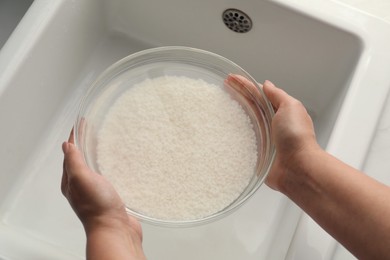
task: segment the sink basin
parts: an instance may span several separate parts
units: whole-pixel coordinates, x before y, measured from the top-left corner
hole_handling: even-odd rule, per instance
[[[33,1],[34,0],[21,0],[17,1],[9,0],[4,0],[0,2],[0,50],[2,47],[8,39],[8,38],[15,28]]]
[[[225,56],[243,67],[260,82],[269,79],[303,102],[313,118],[319,143],[329,152],[357,168],[362,166],[388,91],[390,76],[386,68],[390,68],[390,37],[390,25],[334,1],[325,0],[279,1],[225,1],[131,0],[96,1],[35,0],[17,28],[0,51],[0,134],[2,138],[0,150],[0,259],[84,259],[85,237],[81,225],[60,191],[62,159],[61,144],[67,137],[75,119],[81,97],[94,79],[110,64],[134,52],[155,46],[182,45],[204,49]],[[144,249],[149,259],[307,259],[301,254],[309,249],[321,258],[306,256],[310,259],[331,259],[337,243],[286,197],[264,186],[245,205],[231,215],[219,221],[199,227],[180,229],[161,228],[144,224]],[[223,10],[234,7],[250,16],[253,28],[247,33],[236,33],[225,26],[222,17]]]

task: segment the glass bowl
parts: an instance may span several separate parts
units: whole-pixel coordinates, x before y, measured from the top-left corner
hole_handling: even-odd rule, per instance
[[[106,121],[107,115],[119,98],[130,90],[140,86],[147,80],[156,80],[165,77],[177,77],[201,81],[228,94],[229,98],[238,105],[245,114],[254,133],[256,154],[255,162],[247,176],[247,184],[238,192],[236,197],[221,208],[202,215],[191,217],[162,217],[150,213],[125,201],[127,212],[144,222],[164,226],[181,227],[207,223],[227,215],[237,208],[250,198],[263,183],[272,164],[275,152],[270,133],[271,127],[271,121],[274,113],[272,106],[263,93],[261,88],[247,72],[231,61],[219,55],[206,51],[192,48],[175,46],[149,49],[131,55],[117,62],[104,71],[89,88],[81,103],[75,126],[75,144],[82,151],[86,164],[94,171],[107,177],[107,173],[100,167],[104,163],[97,163],[107,158],[99,147],[106,140],[101,132]],[[122,144],[134,135],[122,129],[121,120],[118,127],[111,127],[118,130],[118,136],[114,133],[108,138],[118,138]],[[182,198],[179,191],[176,196],[170,197],[164,208],[169,211],[174,208],[177,199]],[[225,154],[229,152],[226,148],[215,161],[215,166],[225,166],[226,162]],[[202,204],[212,203],[214,197],[210,195],[195,198],[196,202]],[[153,164],[154,158],[149,158],[147,154],[142,159],[146,168]],[[189,162],[176,160],[177,168],[181,169],[186,167]],[[126,161],[126,154],[120,154],[118,147],[118,152],[112,152],[110,156],[119,157]],[[145,194],[153,193],[156,185],[142,189]],[[120,192],[121,181],[113,183],[122,199],[124,195]],[[148,142],[144,141],[127,148],[131,150],[137,146],[141,147]],[[124,114],[131,117],[140,111],[132,110]],[[212,187],[218,188],[224,186],[224,179]],[[222,138],[220,142],[237,142],[237,140]],[[180,186],[187,185],[191,186],[192,182],[187,184],[182,180],[177,180]],[[197,90],[191,89],[184,83],[182,87],[188,92]],[[165,178],[161,172],[158,176],[152,175],[147,178]],[[196,179],[200,174],[190,174],[186,177]],[[141,134],[148,125],[139,128]],[[128,192],[132,193],[133,187],[126,188]],[[195,123],[189,122],[189,127],[194,127]],[[140,174],[129,171],[125,174]],[[214,103],[213,98],[206,103]],[[197,127],[202,124],[197,120]],[[131,127],[137,129],[134,123]],[[117,167],[126,167],[126,165],[120,165]],[[204,99],[205,95],[198,94]],[[236,175],[240,178],[239,170]],[[169,101],[163,105],[170,105]],[[136,164],[131,161],[127,164]],[[191,207],[195,212],[197,208]],[[231,120],[230,124],[236,124]],[[168,155],[171,151],[165,151]],[[171,191],[175,192],[174,186]],[[200,87],[199,91],[204,91]],[[164,124],[160,128],[165,128]],[[219,197],[219,193],[214,196]],[[241,132],[235,134],[241,135]]]

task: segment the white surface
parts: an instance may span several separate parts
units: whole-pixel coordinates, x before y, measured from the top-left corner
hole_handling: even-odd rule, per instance
[[[340,2],[347,5],[355,8],[361,11],[374,16],[380,19],[382,19],[386,21],[390,21],[390,2],[387,0],[369,0],[371,1],[363,0],[337,0]]]
[[[389,158],[390,150],[390,98],[388,97],[374,137],[369,150],[366,161],[363,168],[364,172],[378,180],[390,186],[390,162]],[[387,0],[372,0],[368,1],[364,0],[339,0],[340,2],[380,19],[382,19],[386,22],[390,23],[390,2]],[[343,247],[340,244],[336,249],[334,257],[334,260],[351,260],[356,258],[352,255]],[[390,74],[390,68],[387,66],[387,70]]]
[[[389,25],[328,0],[277,1],[327,22],[322,23],[309,17],[266,1],[242,1],[238,6],[250,14],[255,23],[252,33],[239,36],[220,26],[220,12],[238,3],[199,1],[162,2],[131,1],[129,6],[120,0],[107,2],[95,1],[36,0],[25,18],[0,53],[0,136],[5,136],[0,147],[0,197],[4,198],[0,205],[0,255],[14,259],[82,259],[84,254],[84,235],[80,224],[59,191],[62,160],[60,144],[65,139],[74,120],[78,102],[84,90],[102,69],[116,60],[138,50],[156,45],[183,44],[215,51],[236,61],[261,81],[268,77],[303,101],[313,115],[322,144],[331,152],[345,161],[378,178],[386,178],[383,152],[389,145],[389,111],[383,115],[368,159],[367,154],[390,83]],[[284,259],[329,259],[334,255],[335,242],[305,216],[296,227],[301,212],[284,197],[263,186],[252,200],[234,214],[223,220],[200,228],[171,230],[144,225],[145,249],[150,259]],[[346,253],[337,247],[336,258]],[[193,10],[203,10],[200,15]]]

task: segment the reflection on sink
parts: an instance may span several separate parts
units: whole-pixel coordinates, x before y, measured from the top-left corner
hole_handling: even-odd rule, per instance
[[[385,25],[331,1],[320,0],[303,2],[294,6],[288,1],[242,1],[234,4],[225,1],[131,0],[96,1],[35,0],[16,32],[0,53],[0,136],[4,136],[0,150],[0,198],[1,221],[0,226],[0,256],[16,259],[83,259],[85,240],[81,225],[60,193],[59,187],[62,161],[61,142],[66,139],[74,121],[79,101],[85,90],[102,70],[117,60],[139,50],[162,45],[184,45],[208,50],[223,55],[239,64],[261,82],[268,78],[303,102],[313,117],[319,141],[329,151],[357,167],[362,162],[386,93],[389,77],[376,68],[385,66],[379,60],[379,54],[390,56],[379,48],[371,27],[386,29]],[[144,225],[146,253],[150,259],[284,259],[293,245],[292,241],[302,212],[286,198],[263,186],[249,202],[229,217],[215,223],[195,228],[173,230]],[[250,16],[253,26],[248,33],[234,33],[226,27],[222,19],[222,12],[233,5]],[[365,92],[364,86],[374,75],[377,80],[375,93]],[[366,109],[357,111],[363,98],[371,103]]]

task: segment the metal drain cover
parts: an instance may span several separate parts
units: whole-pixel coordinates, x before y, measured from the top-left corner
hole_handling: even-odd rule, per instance
[[[231,8],[232,9],[227,9],[223,12],[222,16],[224,24],[231,30],[238,33],[245,33],[251,30],[252,26],[252,22],[250,18],[247,14],[240,10]]]

